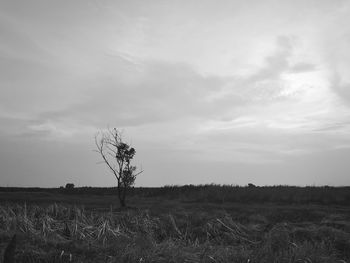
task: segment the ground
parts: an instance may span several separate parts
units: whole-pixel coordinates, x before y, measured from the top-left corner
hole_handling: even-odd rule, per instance
[[[128,200],[128,209],[120,209],[115,194],[90,191],[76,192],[42,190],[30,191],[19,190],[12,192],[0,191],[0,244],[2,253],[15,233],[17,241],[15,255],[17,262],[239,262],[289,262],[339,262],[350,262],[350,206],[341,200],[337,203],[311,202],[285,202],[279,201],[271,202],[268,198],[261,202],[249,201],[220,200],[207,198],[191,198],[201,196],[197,193],[192,195],[182,189],[176,194],[169,194],[169,189],[152,194],[144,191],[132,193]],[[247,188],[247,191],[263,191]]]

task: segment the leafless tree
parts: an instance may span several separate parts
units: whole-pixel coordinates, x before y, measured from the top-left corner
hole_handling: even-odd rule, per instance
[[[128,144],[124,142],[122,138],[121,133],[118,129],[114,128],[115,129],[109,129],[106,131],[102,131],[96,134],[95,139],[96,146],[97,148],[96,152],[100,154],[104,162],[113,173],[117,180],[117,186],[118,196],[121,207],[126,207],[126,198],[128,189],[133,186],[134,183],[137,176],[138,175],[143,172],[142,170],[137,172],[137,167],[130,164],[134,157],[136,153],[135,149]]]

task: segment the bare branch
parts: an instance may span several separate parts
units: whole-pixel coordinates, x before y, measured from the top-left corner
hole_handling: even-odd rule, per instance
[[[133,175],[136,176],[144,172],[143,170],[142,170],[137,173]]]
[[[98,150],[100,154],[104,161],[113,173],[117,178],[118,180],[120,176],[118,176],[117,172],[110,163],[106,157],[104,151],[104,141],[102,138],[98,144],[97,135],[95,138],[95,142]]]

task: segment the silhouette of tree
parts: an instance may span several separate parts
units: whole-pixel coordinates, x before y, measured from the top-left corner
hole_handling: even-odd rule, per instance
[[[75,185],[74,187],[74,184],[71,183],[67,183],[65,187],[65,189],[70,190],[74,189]]]
[[[114,128],[115,129],[109,129],[106,131],[97,133],[95,137],[95,141],[97,149],[96,151],[100,154],[104,162],[113,173],[117,180],[117,189],[119,201],[121,207],[126,207],[126,197],[128,189],[133,186],[137,176],[144,171],[137,172],[136,166],[131,165],[131,162],[134,157],[136,153],[135,149],[128,144],[124,142],[122,138],[121,133],[118,129]]]

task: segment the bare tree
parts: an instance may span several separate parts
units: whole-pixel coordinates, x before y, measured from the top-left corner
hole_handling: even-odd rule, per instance
[[[131,162],[134,157],[136,153],[135,149],[128,144],[124,142],[122,138],[121,133],[118,129],[114,128],[115,129],[109,129],[106,131],[97,133],[95,137],[95,141],[97,149],[96,151],[100,154],[104,162],[113,173],[117,180],[117,186],[118,196],[121,207],[126,207],[126,202],[125,202],[128,189],[134,184],[136,177],[144,171],[137,172],[136,166],[131,165]]]

